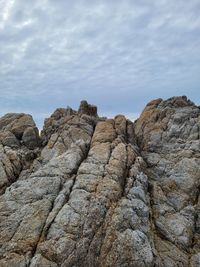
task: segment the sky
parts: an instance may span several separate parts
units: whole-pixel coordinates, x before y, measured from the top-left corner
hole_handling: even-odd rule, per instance
[[[177,95],[184,95],[200,106],[200,0],[194,0],[187,1],[181,0],[75,0],[0,0],[0,117],[9,112],[22,112],[32,114],[39,128],[43,126],[44,118],[49,116],[58,107],[70,107],[77,109],[81,100],[86,99],[89,103],[97,105],[99,114],[110,117],[121,113],[133,120],[137,118],[149,100],[162,97],[164,99]]]

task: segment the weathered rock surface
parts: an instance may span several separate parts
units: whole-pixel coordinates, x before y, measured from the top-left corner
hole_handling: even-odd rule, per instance
[[[137,267],[175,267],[200,266],[200,142],[199,138],[200,120],[200,109],[185,97],[175,97],[165,101],[161,99],[155,100],[148,104],[135,124],[120,114],[113,119],[99,118],[96,107],[82,101],[78,112],[68,108],[57,109],[45,122],[40,138],[32,116],[24,114],[8,114],[0,119],[0,266],[25,267],[59,267],[77,266],[104,267],[132,266]]]
[[[20,173],[25,172],[25,170],[30,168],[31,162],[36,158],[39,151],[40,141],[38,130],[31,116],[23,113],[19,114],[10,113],[0,118],[0,194],[4,192],[5,188],[18,179]]]

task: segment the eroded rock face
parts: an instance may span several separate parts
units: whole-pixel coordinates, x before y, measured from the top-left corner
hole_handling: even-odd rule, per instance
[[[199,255],[200,248],[199,237],[200,231],[199,227],[200,201],[199,197],[200,181],[200,142],[199,138],[200,128],[200,109],[185,97],[174,97],[164,102],[160,99],[150,102],[144,110],[140,117],[136,122],[134,127],[140,149],[141,154],[147,165],[146,171],[148,174],[150,188],[152,215],[152,219],[154,227],[154,243],[157,256],[158,266],[200,266]]]
[[[31,163],[34,159],[37,156],[40,144],[40,140],[37,128],[31,116],[23,113],[19,114],[10,113],[0,118],[0,193],[4,192],[5,188],[18,179],[19,175],[26,170],[30,168]]]
[[[22,267],[26,266],[37,267],[41,266],[64,267],[72,266],[111,267],[131,266],[135,267],[200,266],[200,244],[199,240],[200,226],[200,199],[199,195],[200,181],[200,145],[199,141],[200,109],[185,97],[175,97],[165,101],[158,99],[149,103],[138,120],[134,123],[119,115],[112,119],[98,118],[96,107],[82,101],[78,112],[71,109],[58,109],[46,120],[40,137],[31,116],[23,114],[8,114],[0,119],[0,234],[0,266]]]

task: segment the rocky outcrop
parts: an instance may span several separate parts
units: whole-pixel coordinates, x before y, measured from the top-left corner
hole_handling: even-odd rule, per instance
[[[200,128],[200,109],[185,97],[173,97],[164,102],[160,99],[150,102],[136,122],[134,127],[140,148],[141,154],[147,164],[146,170],[148,174],[150,187],[152,214],[152,219],[154,227],[154,243],[157,255],[158,266],[200,266],[199,255],[200,250],[199,235],[199,216],[200,200],[199,196],[200,182],[200,142],[199,138]]]
[[[200,119],[200,109],[185,97],[175,97],[165,101],[161,99],[155,100],[148,104],[135,124],[120,114],[113,119],[99,118],[96,107],[82,101],[78,112],[68,108],[58,109],[46,120],[40,137],[31,116],[23,114],[8,114],[0,119],[0,266],[24,267],[49,266],[56,267],[81,266],[102,267],[106,266],[161,267],[189,266],[194,267],[200,266],[200,196],[200,143],[199,139]]]
[[[31,162],[36,158],[39,151],[40,141],[38,130],[31,116],[30,115],[9,113],[4,116],[0,119],[0,194],[4,192],[5,188],[17,180],[21,172],[25,174],[25,170],[30,168]]]
[[[78,112],[81,114],[85,114],[91,116],[98,116],[97,111],[97,107],[93,105],[88,104],[87,101],[83,100],[82,102],[81,100],[80,106]]]

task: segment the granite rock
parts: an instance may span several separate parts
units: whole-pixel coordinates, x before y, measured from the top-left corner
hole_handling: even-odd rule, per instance
[[[135,123],[118,114],[114,119],[98,118],[96,107],[82,100],[78,112],[69,108],[58,108],[45,122],[40,136],[31,115],[8,113],[0,119],[0,266],[5,267],[47,267],[77,267],[81,266],[100,267],[143,267],[176,267],[200,266],[200,178],[200,142],[199,138],[200,120],[200,109],[184,96],[171,98],[167,100],[158,99],[150,102]]]

